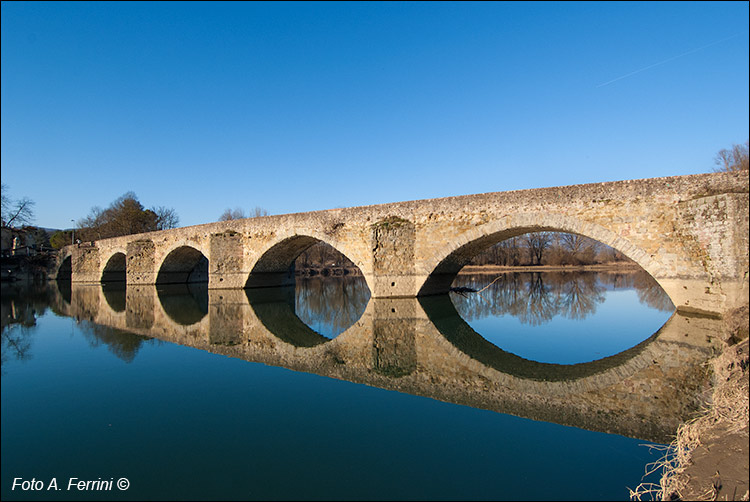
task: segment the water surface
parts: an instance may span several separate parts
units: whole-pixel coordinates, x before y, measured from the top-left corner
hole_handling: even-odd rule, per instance
[[[7,500],[45,499],[324,500],[451,500],[628,499],[628,490],[642,481],[646,466],[661,454],[643,445],[663,443],[669,430],[697,405],[688,395],[702,385],[697,368],[708,353],[707,347],[672,343],[672,325],[682,334],[686,321],[645,301],[632,280],[615,283],[602,276],[585,283],[594,287],[588,310],[568,307],[551,315],[501,311],[506,285],[481,299],[459,296],[396,300],[374,300],[357,280],[301,281],[295,290],[221,291],[77,286],[26,291],[2,290],[2,499]],[[632,325],[633,336],[616,334],[617,343],[593,343],[608,321],[601,321],[579,342],[570,328],[538,335],[542,346],[564,339],[579,349],[534,352],[530,328],[551,327],[556,319],[586,323],[598,315],[616,315],[611,325],[622,324],[621,319],[665,319],[667,326]],[[128,478],[129,490],[67,492],[70,477],[87,480]],[[55,477],[62,490],[38,492],[10,490],[15,477],[48,481]],[[664,383],[654,386],[654,360],[661,361]],[[556,283],[553,277],[542,278],[546,287]]]

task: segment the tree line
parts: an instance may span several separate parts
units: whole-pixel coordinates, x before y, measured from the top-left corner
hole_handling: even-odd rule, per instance
[[[548,265],[553,266],[576,265],[588,265],[630,261],[624,254],[600,242],[581,235],[558,232],[534,232],[511,238],[496,244],[474,257],[469,265],[528,266]]]

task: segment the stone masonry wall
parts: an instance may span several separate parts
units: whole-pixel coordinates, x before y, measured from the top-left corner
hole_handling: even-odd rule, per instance
[[[113,254],[127,248],[127,280],[129,284],[153,284],[169,252],[182,245],[199,250],[209,261],[209,288],[244,288],[253,274],[261,270],[269,278],[283,278],[301,246],[321,240],[338,249],[359,267],[374,297],[406,297],[447,291],[453,275],[479,250],[500,240],[531,231],[556,230],[586,235],[623,252],[656,278],[679,309],[719,313],[734,305],[743,294],[747,296],[748,244],[748,172],[669,177],[480,194],[226,221],[104,240],[96,242],[101,270]],[[97,272],[73,267],[73,281],[96,281]],[[61,260],[75,252],[69,250],[61,252]]]

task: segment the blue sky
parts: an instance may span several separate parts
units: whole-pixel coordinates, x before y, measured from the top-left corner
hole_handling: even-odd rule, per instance
[[[226,208],[259,206],[277,214],[495,191],[710,172],[716,151],[748,140],[748,2],[583,3],[397,2],[349,3],[171,2],[2,2],[1,178],[13,199],[27,196],[36,202],[36,225],[66,229],[96,206],[104,207],[129,190],[145,205],[175,208],[182,226],[216,221]]]

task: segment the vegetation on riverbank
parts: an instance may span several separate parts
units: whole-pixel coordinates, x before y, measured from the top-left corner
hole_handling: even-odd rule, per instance
[[[750,494],[748,487],[749,457],[748,450],[749,434],[748,417],[749,409],[748,306],[746,305],[725,315],[722,352],[707,363],[713,377],[713,387],[704,412],[693,420],[682,425],[664,457],[653,466],[653,470],[662,469],[662,477],[659,485],[641,484],[635,490],[631,490],[631,500],[642,500],[650,498],[657,500],[749,500]]]
[[[468,265],[462,268],[459,274],[520,272],[547,272],[602,271],[631,271],[635,272],[643,270],[638,264],[632,261],[610,261],[612,262],[576,265],[529,265],[509,266],[487,265]]]

